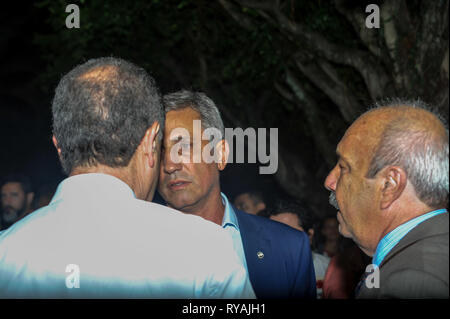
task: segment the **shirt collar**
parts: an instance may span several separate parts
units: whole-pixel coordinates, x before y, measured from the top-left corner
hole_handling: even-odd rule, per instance
[[[225,210],[223,219],[222,223],[222,227],[225,228],[229,226],[233,227],[239,230],[239,227],[236,215],[234,210],[227,197],[221,192],[222,201],[225,206]]]
[[[51,202],[54,202],[63,198],[73,197],[77,199],[81,197],[91,197],[95,196],[97,198],[104,196],[109,198],[122,197],[124,196],[136,198],[132,189],[123,181],[118,178],[111,175],[99,173],[88,173],[86,174],[81,174],[68,177],[60,183]]]
[[[412,219],[394,229],[383,237],[377,246],[377,248],[372,260],[372,263],[379,267],[383,260],[387,255],[397,244],[405,235],[419,224],[426,220],[439,214],[447,212],[446,209],[440,209],[438,210],[432,211]]]

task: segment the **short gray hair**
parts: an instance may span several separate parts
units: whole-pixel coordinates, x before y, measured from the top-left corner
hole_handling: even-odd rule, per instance
[[[202,129],[213,128],[217,129],[221,132],[222,140],[224,137],[224,125],[219,111],[214,102],[205,94],[201,92],[194,92],[186,90],[182,90],[174,93],[167,94],[163,96],[163,102],[166,114],[170,111],[183,109],[189,107],[196,111],[201,115]]]
[[[383,168],[390,165],[394,165],[402,167],[406,172],[409,180],[413,186],[419,199],[430,207],[446,207],[448,203],[449,187],[449,133],[445,122],[440,114],[431,107],[419,100],[415,101],[401,100],[397,99],[377,104],[372,110],[382,107],[393,107],[406,106],[425,110],[436,116],[441,122],[445,130],[445,136],[441,135],[415,127],[411,127],[411,123],[402,116],[396,118],[386,126],[371,162],[367,175],[367,177],[372,178]]]

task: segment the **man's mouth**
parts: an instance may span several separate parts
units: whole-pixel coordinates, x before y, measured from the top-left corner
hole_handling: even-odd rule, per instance
[[[168,183],[168,188],[173,191],[181,190],[182,189],[186,187],[187,187],[188,184],[190,184],[190,182],[182,180],[175,180]]]

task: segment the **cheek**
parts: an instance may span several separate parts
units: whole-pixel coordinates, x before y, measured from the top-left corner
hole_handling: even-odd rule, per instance
[[[199,183],[198,184],[202,187],[208,188],[211,184],[215,183],[218,178],[218,174],[217,169],[214,164],[205,164],[200,166],[196,172],[196,179],[197,179]]]

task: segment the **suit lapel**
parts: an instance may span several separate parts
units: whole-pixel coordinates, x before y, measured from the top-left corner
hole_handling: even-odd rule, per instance
[[[238,221],[248,270],[250,279],[256,294],[258,298],[269,296],[268,288],[276,290],[276,283],[270,282],[276,277],[272,276],[277,272],[274,268],[274,261],[276,258],[272,249],[272,244],[270,239],[266,236],[266,232],[257,218],[235,209],[236,214]]]
[[[253,264],[257,262],[260,263],[264,260],[265,255],[270,251],[271,246],[271,242],[269,238],[265,235],[263,228],[261,224],[256,222],[253,218],[249,218],[248,214],[240,211],[234,208],[235,210],[239,225],[240,231],[241,236],[244,248],[247,263],[251,262]],[[260,254],[264,254],[264,256]]]

